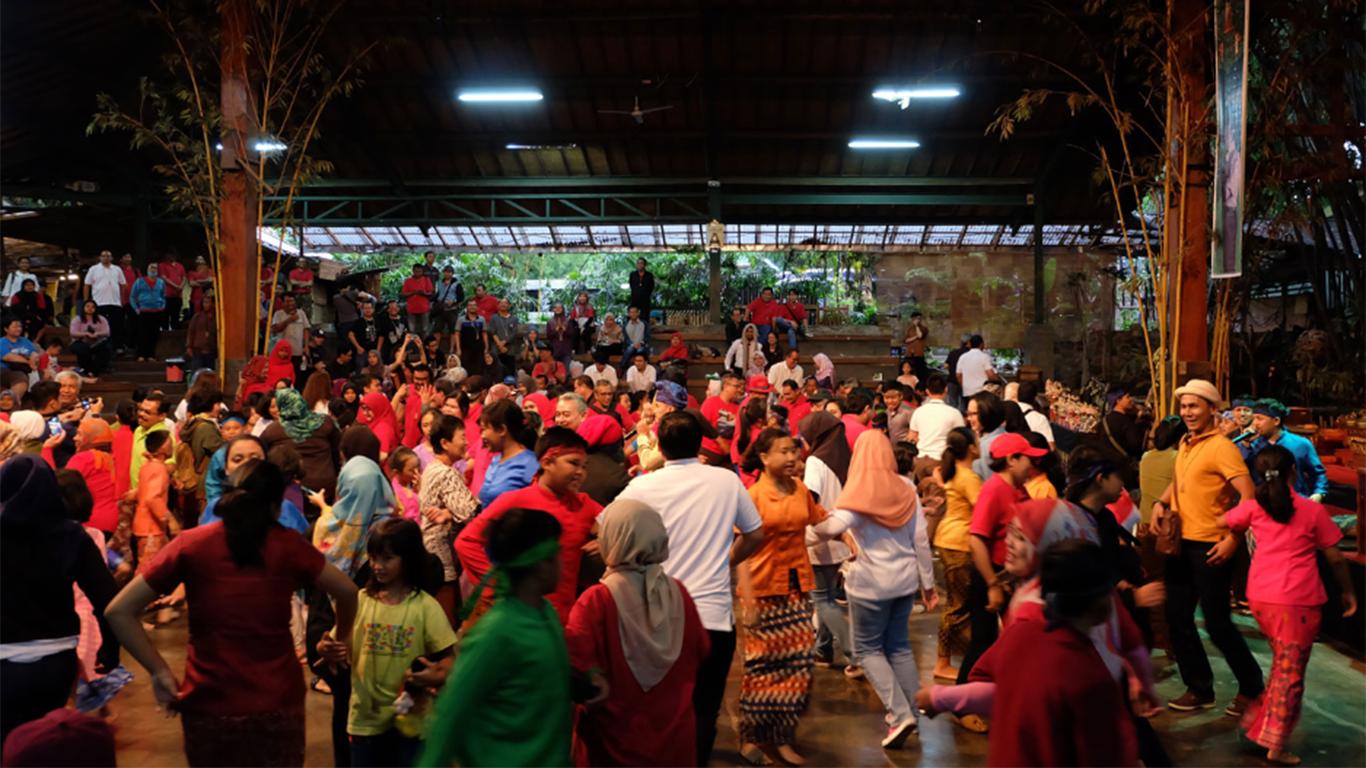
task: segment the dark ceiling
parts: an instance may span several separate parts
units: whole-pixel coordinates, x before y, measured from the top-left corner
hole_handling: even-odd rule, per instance
[[[497,195],[476,180],[530,177],[554,192],[558,177],[590,177],[606,191],[619,190],[619,181],[672,180],[660,188],[705,196],[707,179],[719,179],[728,195],[721,215],[728,221],[1024,223],[1034,221],[1028,195],[1039,192],[1048,221],[1110,223],[1114,215],[1090,180],[1093,162],[1085,152],[1103,134],[1093,116],[1071,117],[1061,105],[1044,107],[1007,142],[984,133],[998,107],[1030,87],[1071,87],[1037,56],[1080,67],[1077,36],[1051,22],[1031,3],[766,0],[628,2],[624,0],[479,0],[468,2],[351,0],[327,34],[324,53],[337,62],[372,41],[381,41],[355,94],[330,106],[313,153],[336,164],[329,194],[400,198],[457,180],[471,195]],[[98,91],[131,98],[139,75],[155,71],[166,37],[133,10],[138,4],[108,0],[30,0],[6,3],[0,31],[0,181],[12,189],[95,181],[103,193],[155,193],[150,156],[129,151],[125,136],[85,136]],[[543,103],[513,107],[470,106],[453,99],[458,86],[524,81],[544,91]],[[956,84],[964,94],[955,100],[914,102],[905,110],[870,97],[878,84]],[[859,152],[845,146],[856,134],[913,136],[922,146],[914,151]],[[601,114],[598,110],[629,110],[636,98],[642,108],[669,106],[638,125],[629,116]],[[832,189],[811,186],[811,177],[876,180]],[[509,151],[507,143],[575,146],[571,149]]]

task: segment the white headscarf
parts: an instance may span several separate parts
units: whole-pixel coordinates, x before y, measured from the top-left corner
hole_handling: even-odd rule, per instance
[[[664,572],[660,564],[668,558],[668,535],[660,516],[651,506],[639,501],[619,499],[606,507],[600,516],[599,543],[607,570],[601,581],[609,590],[617,607],[622,648],[628,665],[643,690],[648,691],[663,679],[681,654],[685,626],[684,603],[679,585]]]
[[[14,411],[10,417],[10,424],[16,431],[20,440],[33,440],[43,438],[46,432],[46,421],[41,414],[33,410]]]

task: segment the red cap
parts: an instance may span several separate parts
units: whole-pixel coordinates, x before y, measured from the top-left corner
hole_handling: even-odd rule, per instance
[[[750,377],[747,383],[747,391],[750,393],[763,394],[767,394],[771,392],[771,387],[769,381],[764,375],[755,375]]]
[[[1034,457],[1041,457],[1048,453],[1047,449],[1035,448],[1030,445],[1024,436],[1014,433],[1005,433],[996,437],[990,444],[990,451],[991,457],[997,459],[1019,454]]]

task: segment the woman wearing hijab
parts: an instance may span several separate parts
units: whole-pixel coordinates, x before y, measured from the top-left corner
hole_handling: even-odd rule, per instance
[[[857,439],[847,481],[829,518],[813,529],[818,536],[833,537],[850,531],[859,548],[846,580],[856,662],[862,667],[887,710],[888,729],[881,743],[884,748],[898,749],[917,728],[917,717],[912,702],[920,681],[910,643],[908,623],[918,594],[931,612],[938,604],[926,522],[913,484],[899,473],[890,442],[881,431],[868,430]]]
[[[54,472],[39,456],[21,455],[6,459],[0,467],[0,650],[0,741],[18,726],[65,705],[77,678],[79,661],[76,653],[80,632],[80,620],[76,612],[73,585],[78,586],[93,606],[103,639],[98,667],[112,670],[118,663],[118,646],[103,614],[117,587],[94,540],[67,513]]]
[[[144,277],[133,282],[129,296],[129,305],[137,317],[136,333],[137,337],[137,361],[154,360],[156,344],[160,336],[160,329],[166,306],[166,300],[164,283],[158,276],[158,264],[148,263]]]
[[[42,448],[43,440],[46,433],[46,421],[41,414],[33,410],[14,411],[10,416],[10,424],[15,430],[21,453],[39,454]]]
[[[79,424],[74,437],[76,452],[63,468],[78,472],[84,480],[93,500],[91,515],[86,525],[102,532],[107,539],[113,536],[118,520],[118,497],[115,491],[114,474],[114,462],[111,454],[113,439],[113,430],[101,417],[85,418]],[[43,457],[49,465],[56,469],[52,448],[44,447]]]
[[[818,620],[816,655],[818,666],[837,662],[836,647],[842,655],[846,674],[852,676],[859,674],[853,662],[847,609],[836,602],[840,581],[840,567],[852,554],[848,546],[839,538],[808,541],[808,553],[815,573],[815,587],[811,593]],[[829,504],[838,499],[847,478],[851,454],[846,437],[843,423],[833,415],[824,411],[815,411],[802,418],[798,425],[798,433],[807,452],[803,480],[818,502]]]
[[[363,396],[357,420],[358,424],[368,426],[379,442],[379,461],[383,461],[392,450],[399,445],[398,436],[398,423],[390,401],[382,392],[372,392]]]
[[[835,368],[830,358],[824,353],[816,353],[813,357],[813,361],[815,365],[815,378],[818,386],[824,389],[833,390],[835,382]]]
[[[281,389],[276,392],[274,409],[275,423],[261,436],[268,449],[285,438],[292,441],[299,455],[302,474],[300,482],[304,487],[332,495],[337,480],[340,433],[331,417],[319,414],[309,408],[303,397],[294,389]]]
[[[621,424],[609,415],[595,414],[585,419],[578,428],[578,433],[588,443],[588,454],[585,464],[587,474],[581,490],[600,504],[610,504],[630,481],[626,468],[623,446],[624,433]]]
[[[337,479],[335,504],[328,506],[322,494],[314,492],[307,498],[322,511],[314,527],[313,546],[322,553],[328,564],[336,568],[358,585],[364,585],[369,579],[367,544],[370,531],[374,523],[398,512],[391,484],[381,470],[379,439],[368,429],[354,425],[343,432],[340,439],[340,452],[344,463]],[[346,729],[349,711],[350,671],[329,669],[317,655],[318,643],[324,633],[332,629],[333,607],[326,595],[315,592],[310,600],[305,644],[311,668],[330,689],[333,699],[331,731],[335,765],[349,765],[350,745]],[[350,636],[333,632],[333,637]]]
[[[756,374],[751,371],[753,367],[752,362],[756,351],[761,351],[761,346],[757,337],[758,332],[755,324],[751,323],[744,326],[740,338],[733,342],[727,352],[723,364],[724,368],[733,371],[746,378]],[[766,368],[760,372],[765,372]]]
[[[10,303],[13,316],[21,320],[25,336],[41,344],[41,334],[45,327],[52,324],[54,313],[52,303],[47,295],[37,290],[37,282],[32,280],[24,280],[21,290],[12,297]]]
[[[249,359],[241,372],[237,404],[238,408],[243,408],[248,398],[253,394],[267,392],[273,389],[273,383],[268,383],[268,373],[271,363],[265,355],[258,355]]]
[[[666,574],[661,565],[669,556],[668,535],[660,515],[643,501],[619,500],[606,507],[599,516],[599,545],[607,570],[601,581],[581,594],[571,612],[565,632],[573,669],[600,669],[608,682],[609,696],[603,703],[580,710],[576,733],[587,752],[589,765],[694,765],[696,761],[695,720],[692,698],[697,670],[709,651],[709,639],[691,598],[681,583]]]
[[[7,461],[20,453],[21,445],[17,430],[7,421],[0,421],[0,467]]]
[[[689,359],[689,352],[682,334],[675,331],[670,338],[670,343],[659,355],[658,362],[662,365],[672,360],[678,360],[686,363]]]
[[[281,338],[273,347],[268,359],[266,382],[269,389],[276,389],[280,381],[287,381],[289,388],[294,386],[296,373],[292,358],[294,352],[291,342]]]
[[[1018,623],[1047,621],[1047,607],[1042,587],[1041,574],[1044,555],[1059,543],[1075,540],[1097,543],[1100,537],[1086,512],[1071,504],[1054,500],[1032,500],[1017,505],[1008,530],[1008,550],[1005,568],[1017,585],[1002,624],[1008,629]],[[1155,709],[1154,704],[1160,700],[1154,690],[1151,663],[1139,629],[1120,602],[1116,592],[1110,616],[1088,632],[1093,646],[1118,684],[1123,684],[1131,704],[1136,700],[1143,709],[1133,721],[1138,730],[1140,752],[1148,765],[1171,764],[1155,734],[1143,718]],[[996,684],[982,675],[973,675],[968,683],[954,686],[935,685],[916,694],[918,707],[930,713],[946,711],[959,715],[975,714],[984,716],[991,713]]]

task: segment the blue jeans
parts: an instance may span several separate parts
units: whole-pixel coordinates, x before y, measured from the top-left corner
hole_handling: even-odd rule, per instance
[[[890,727],[915,718],[914,696],[919,687],[919,677],[909,638],[909,622],[917,593],[886,600],[870,601],[849,596],[855,660],[861,667],[887,710],[886,721]]]
[[[829,658],[838,663],[841,657],[835,652],[842,653],[846,663],[850,663],[852,656],[852,648],[850,641],[849,617],[846,608],[835,602],[839,586],[839,564],[824,565],[816,563],[813,567],[815,576],[814,587],[810,593],[819,623],[815,650],[818,658]]]
[[[780,317],[775,317],[772,325],[765,324],[756,326],[760,340],[766,343],[768,332],[776,330],[779,334],[786,333],[788,344],[787,349],[797,348],[798,344],[797,333],[797,326],[788,319]]]
[[[623,370],[631,366],[633,355],[639,352],[643,353],[648,361],[650,357],[650,349],[647,335],[645,343],[638,345],[631,344],[628,339],[625,351],[622,356],[621,365]]]

